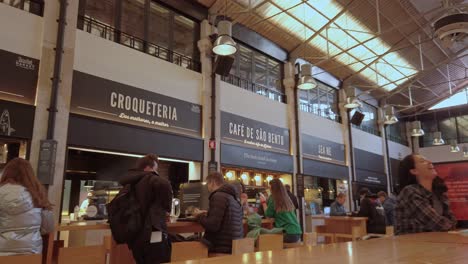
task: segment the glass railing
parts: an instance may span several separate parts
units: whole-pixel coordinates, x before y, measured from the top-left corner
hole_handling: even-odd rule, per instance
[[[43,16],[44,1],[42,0],[0,0],[0,3],[2,3],[28,12],[39,16]]]
[[[318,116],[331,120],[336,122],[341,123],[341,117],[337,114],[327,109],[328,110],[324,110],[317,107],[311,104],[307,103],[302,103],[301,101],[300,106],[300,110],[304,112],[312,113]]]
[[[86,32],[131,48],[148,54],[188,69],[199,72],[201,71],[201,66],[200,62],[196,61],[192,58],[155,44],[118,30],[101,22],[89,17],[79,17],[78,24],[78,28]]]
[[[286,103],[286,98],[285,94],[273,89],[264,86],[250,81],[239,77],[234,75],[230,75],[226,76],[222,76],[221,79],[226,82],[244,89],[258,94],[266,97],[272,100],[279,101],[279,102]]]
[[[380,131],[374,128],[367,126],[363,125],[357,126],[353,124],[353,127],[363,131],[377,136],[381,136]]]
[[[409,146],[408,142],[407,140],[400,137],[395,136],[391,135],[387,135],[388,140],[392,141],[396,143],[398,143],[402,145]]]

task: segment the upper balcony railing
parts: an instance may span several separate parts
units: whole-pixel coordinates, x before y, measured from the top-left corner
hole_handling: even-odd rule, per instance
[[[408,146],[409,145],[407,140],[400,137],[395,136],[388,134],[390,135],[387,135],[388,140],[398,143],[402,145]]]
[[[146,41],[116,29],[110,26],[88,17],[79,17],[78,24],[78,28],[89,33],[100,37],[140,51],[175,64],[188,69],[199,72],[201,71],[201,63],[189,57],[171,50]]]
[[[232,75],[226,76],[222,76],[221,79],[226,82],[244,89],[258,94],[268,98],[272,100],[278,101],[284,103],[286,103],[286,96],[285,94],[273,89],[264,86],[245,79],[239,77],[231,74]]]
[[[11,6],[28,12],[39,16],[43,16],[44,5],[44,1],[42,0],[0,0],[0,3],[3,3]]]
[[[381,136],[380,131],[374,128],[367,126],[363,125],[357,126],[353,124],[353,127],[363,131],[377,136]]]
[[[319,116],[336,122],[341,123],[341,117],[337,114],[329,110],[324,110],[314,106],[314,105],[307,103],[300,102],[300,110],[304,112],[312,113]]]

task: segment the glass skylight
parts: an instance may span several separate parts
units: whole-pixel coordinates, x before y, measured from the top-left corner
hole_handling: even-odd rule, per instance
[[[396,52],[383,55],[391,49],[390,45],[375,37],[375,32],[373,32],[350,13],[346,11],[329,26],[328,30],[324,30],[307,43],[323,52],[329,56],[336,56],[335,59],[359,74],[367,80],[382,87],[384,90],[391,91],[417,73],[416,69],[405,59]],[[323,27],[344,8],[334,0],[311,0],[304,2],[300,0],[272,0],[264,2],[254,10],[262,17],[272,17],[268,20],[301,40],[307,40]],[[372,63],[378,56],[382,56],[376,62]],[[237,0],[241,3],[245,3],[246,1]]]
[[[466,104],[468,104],[468,87],[466,87],[466,88],[459,92],[440,102],[429,108],[429,110],[433,110],[443,108],[451,107]]]

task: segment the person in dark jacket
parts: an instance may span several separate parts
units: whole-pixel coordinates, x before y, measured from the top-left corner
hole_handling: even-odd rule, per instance
[[[240,200],[240,194],[238,189],[233,185],[224,183],[223,175],[218,172],[216,172],[209,175],[206,180],[208,189],[211,193],[209,199],[209,209],[207,213],[202,212],[195,215],[200,218],[199,219],[200,224],[205,228],[205,234],[202,241],[208,248],[211,253],[231,253],[232,249],[232,240],[243,238],[243,211]]]
[[[120,192],[128,192],[132,184],[135,186],[137,200],[140,204],[141,208],[147,212],[147,220],[149,224],[144,225],[137,240],[128,246],[132,250],[133,256],[137,264],[142,264],[170,262],[171,250],[171,243],[168,237],[166,221],[166,215],[171,212],[173,194],[172,193],[172,188],[168,180],[163,178],[158,175],[158,157],[153,154],[149,154],[138,160],[136,169],[130,170],[128,174],[121,179],[120,183],[125,188]],[[159,238],[154,241],[150,241],[152,237]]]
[[[291,188],[290,185],[286,184],[285,187],[288,195],[293,203],[296,210],[299,209],[299,205],[297,197],[291,192]]]
[[[380,202],[384,208],[386,220],[386,225],[389,226],[393,226],[394,224],[394,211],[396,203],[396,201],[392,198],[388,196],[386,192],[383,191],[379,191],[377,195],[378,195]]]
[[[380,214],[377,210],[377,205],[376,201],[377,197],[375,194],[371,194],[368,188],[362,188],[359,193],[360,193],[360,209],[357,216],[364,217],[368,217],[367,224],[367,233],[383,234],[387,233],[386,232],[386,225],[385,218],[384,214]]]

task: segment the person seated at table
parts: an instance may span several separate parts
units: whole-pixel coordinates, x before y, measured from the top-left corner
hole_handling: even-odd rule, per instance
[[[395,233],[398,235],[412,233],[442,231],[447,231],[455,228],[457,222],[450,208],[446,194],[447,188],[442,179],[436,176],[436,172],[432,163],[421,155],[412,154],[407,156],[400,162],[399,173],[399,193],[395,210]]]
[[[382,191],[381,191],[377,193],[379,200],[384,209],[385,214],[386,224],[388,226],[393,226],[394,224],[394,212],[396,201],[392,198],[388,196],[386,192]]]
[[[346,216],[347,214],[344,204],[346,200],[346,195],[343,193],[339,193],[337,196],[336,200],[331,204],[330,209],[330,216]]]
[[[384,213],[379,213],[377,209],[377,195],[371,193],[368,188],[362,188],[359,193],[360,195],[360,208],[357,216],[362,217],[368,217],[367,224],[367,232],[370,233],[381,234],[385,234],[386,230],[386,226]]]
[[[195,213],[195,216],[199,218],[199,222],[205,228],[205,233],[202,241],[208,248],[210,253],[226,253],[230,254],[232,250],[232,240],[243,238],[243,210],[242,208],[238,190],[234,185],[225,183],[222,173],[214,172],[209,175],[206,180],[208,189],[210,193],[209,200],[209,208],[207,213],[200,213],[201,211]]]
[[[283,228],[284,232],[284,236],[283,241],[286,243],[293,243],[298,242],[301,238],[302,231],[295,214],[295,208],[293,203],[289,197],[283,184],[279,179],[272,179],[270,183],[271,194],[267,201],[263,194],[260,197],[261,203],[263,208],[265,212],[266,217],[274,218],[275,222],[274,224],[276,228]]]

